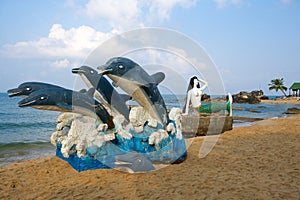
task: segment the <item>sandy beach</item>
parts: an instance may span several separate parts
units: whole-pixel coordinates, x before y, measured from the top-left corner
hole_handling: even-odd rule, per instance
[[[186,161],[180,164],[172,165],[159,170],[147,173],[133,174],[126,173],[111,169],[101,169],[81,172],[79,173],[65,162],[54,156],[41,158],[7,165],[0,168],[0,199],[187,199],[300,199],[300,115],[287,118],[270,119],[257,122],[254,126],[236,128],[221,135],[212,151],[204,158],[199,158],[199,151],[205,137],[194,138],[188,150],[188,157]]]
[[[261,103],[272,104],[295,104],[300,105],[300,97],[296,98],[298,97],[290,97],[288,98],[283,99],[267,100],[261,100]]]

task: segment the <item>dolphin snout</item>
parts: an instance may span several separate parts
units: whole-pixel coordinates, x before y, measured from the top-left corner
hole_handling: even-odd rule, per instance
[[[35,102],[37,101],[35,100],[30,100],[30,101],[26,99],[24,99],[18,102],[18,104],[19,107],[25,107],[30,106]]]
[[[77,74],[79,73],[83,73],[85,71],[80,69],[81,68],[73,68],[72,71],[72,73]]]
[[[7,92],[9,96],[9,97],[18,96],[22,91],[22,90],[18,88],[13,88],[15,89],[11,89],[7,91]]]
[[[113,69],[112,68],[108,68],[108,66],[104,65],[102,66],[97,67],[98,71],[99,70],[101,71],[97,74],[101,75],[104,75],[112,71]]]

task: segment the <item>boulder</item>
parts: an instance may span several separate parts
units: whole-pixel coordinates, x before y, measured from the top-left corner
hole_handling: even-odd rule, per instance
[[[255,91],[251,91],[251,94],[254,96],[259,97],[259,98],[263,96],[264,94],[262,90],[253,90]]]
[[[295,107],[291,107],[293,108],[288,108],[286,112],[284,113],[289,114],[300,114],[300,109]]]
[[[269,100],[269,97],[264,95],[259,98],[262,100]]]
[[[202,101],[205,102],[210,102],[211,100],[210,95],[206,94],[203,94],[201,98]]]
[[[247,109],[248,112],[256,113],[260,113],[261,112],[255,109]]]
[[[233,107],[232,110],[237,110],[242,111],[247,110],[245,108],[241,107]]]
[[[242,103],[257,104],[261,102],[260,98],[263,94],[264,93],[260,90],[261,91],[253,91],[249,93],[250,92],[241,91],[240,93],[232,95],[233,99],[233,102],[236,103]]]

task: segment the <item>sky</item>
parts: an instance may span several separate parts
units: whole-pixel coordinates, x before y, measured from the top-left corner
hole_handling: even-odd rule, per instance
[[[101,44],[119,34],[143,28],[154,27],[173,31],[188,38],[199,45],[213,62],[226,92],[237,93],[241,91],[249,91],[261,89],[268,95],[281,95],[281,92],[268,91],[268,85],[272,79],[283,78],[287,87],[291,86],[293,82],[300,82],[299,74],[300,70],[300,1],[296,0],[166,0],[99,0],[64,0],[53,0],[49,1],[27,0],[23,1],[11,0],[0,0],[0,23],[1,27],[0,36],[0,91],[5,93],[8,89],[16,87],[23,82],[30,81],[40,81],[56,84],[68,88],[72,88],[78,77],[71,73],[71,69],[82,65],[92,52]],[[185,69],[179,61],[169,58],[169,65],[176,65],[174,69],[179,75],[184,73]],[[145,62],[142,55],[134,55],[141,62]],[[214,80],[208,77],[210,86]],[[177,75],[167,76],[168,80]],[[181,48],[175,52],[184,52]],[[184,79],[188,82],[188,74]],[[186,83],[182,84],[177,84],[186,87]],[[190,71],[187,66],[186,71]]]

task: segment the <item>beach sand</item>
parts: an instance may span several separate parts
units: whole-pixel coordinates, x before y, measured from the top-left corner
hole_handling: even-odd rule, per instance
[[[298,97],[290,97],[288,98],[283,99],[267,100],[261,100],[261,103],[272,104],[295,104],[300,105],[300,97],[296,98]]]
[[[188,150],[188,157],[186,161],[180,164],[172,165],[156,171],[142,174],[131,174],[111,169],[102,169],[80,172],[75,171],[70,165],[56,157],[46,157],[7,165],[0,168],[0,199],[188,199],[291,199],[300,199],[300,115],[287,118],[270,119],[257,122],[253,127],[239,127],[220,135],[217,143],[209,154],[203,158],[199,158],[199,151],[205,137],[195,138]]]

